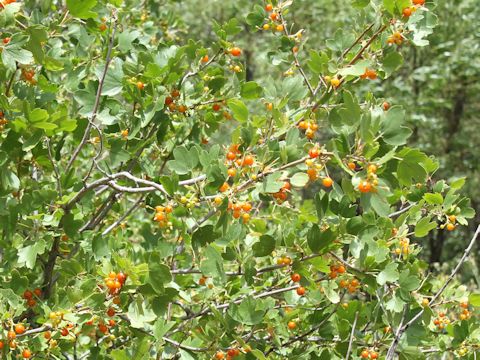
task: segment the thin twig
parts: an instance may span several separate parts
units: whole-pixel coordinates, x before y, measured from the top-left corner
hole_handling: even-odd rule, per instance
[[[88,120],[89,122],[86,128],[81,141],[77,148],[75,150],[67,165],[65,172],[68,173],[71,167],[78,156],[80,152],[87,142],[89,138],[92,127],[97,115],[99,108],[101,96],[105,80],[108,70],[110,64],[112,60],[111,54],[113,49],[118,20],[115,10],[112,15],[113,21],[113,27],[112,31],[105,61],[105,65],[99,81],[97,92],[93,109],[92,114]]]
[[[352,348],[353,340],[356,326],[359,314],[359,312],[358,310],[355,314],[354,323],[353,321],[348,347],[347,353],[345,359],[346,360],[348,360],[350,356]]]

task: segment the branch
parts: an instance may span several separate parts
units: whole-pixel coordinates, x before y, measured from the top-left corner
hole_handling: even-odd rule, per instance
[[[341,60],[343,60],[343,59],[361,40],[366,34],[366,33],[372,29],[375,23],[372,23],[362,32],[352,44],[352,45],[343,52],[341,56]]]
[[[103,89],[104,83],[109,66],[112,60],[111,55],[114,43],[115,35],[117,27],[117,21],[118,19],[115,10],[112,15],[113,21],[113,29],[111,35],[106,57],[104,69],[99,81],[97,92],[93,109],[91,117],[88,121],[89,122],[85,130],[84,134],[80,143],[74,152],[67,165],[65,172],[68,173],[71,167],[78,156],[80,152],[87,142],[89,138],[91,129],[96,118],[98,111],[100,103],[101,95]]]
[[[463,255],[443,285],[436,293],[431,299],[428,306],[433,305],[456,275],[463,264],[466,260],[470,253],[480,233],[480,224],[476,230],[468,246],[465,250]],[[414,323],[421,317],[425,310],[423,307],[413,318],[404,325],[400,326],[394,339],[388,351],[387,355],[386,360],[390,360],[393,359],[395,353],[399,343],[400,339],[405,331]]]
[[[355,314],[354,322],[353,323],[349,341],[347,353],[345,359],[346,360],[348,360],[350,356],[352,348],[353,341],[356,325],[358,318],[359,313],[358,310]]]
[[[108,234],[130,215],[143,201],[144,200],[144,196],[142,195],[125,213],[123,216],[122,216],[116,221],[106,229],[102,232],[102,236],[104,236]]]
[[[400,215],[405,212],[412,208],[416,204],[410,204],[404,208],[397,211],[388,215],[389,218],[392,218],[396,216]]]

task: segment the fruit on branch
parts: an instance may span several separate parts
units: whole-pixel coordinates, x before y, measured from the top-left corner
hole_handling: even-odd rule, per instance
[[[229,50],[229,52],[230,54],[235,57],[239,57],[241,55],[242,51],[239,47],[234,47]]]

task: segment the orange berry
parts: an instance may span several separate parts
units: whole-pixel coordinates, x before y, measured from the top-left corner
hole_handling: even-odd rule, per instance
[[[306,290],[304,287],[300,287],[296,289],[296,291],[297,295],[302,296],[305,294]]]
[[[222,351],[218,351],[215,355],[215,357],[217,360],[221,360],[225,358],[223,357],[225,357],[223,352]]]
[[[23,294],[23,298],[27,300],[31,299],[33,297],[33,293],[29,290],[25,290],[25,292]]]
[[[345,273],[346,271],[345,266],[341,265],[339,265],[336,269],[337,272],[341,274]],[[356,280],[355,278],[354,280]]]
[[[265,6],[265,10],[268,12],[271,12],[273,10],[273,6],[272,4],[268,4]]]
[[[313,147],[309,150],[309,154],[310,158],[317,158],[320,154],[320,152],[318,148],[317,147]]]
[[[375,174],[377,172],[378,168],[375,164],[370,164],[367,169],[368,172],[371,173]]]
[[[310,180],[312,181],[316,180],[317,176],[317,171],[315,169],[311,168],[307,170],[307,174]]]
[[[7,37],[2,40],[5,45],[9,43],[11,39],[10,37]]]
[[[456,219],[456,216],[455,215],[452,215],[448,216],[449,221],[453,223],[455,223]]]
[[[341,81],[337,78],[335,77],[330,80],[330,85],[331,83],[332,87],[336,88],[340,85]]]
[[[136,85],[137,87],[140,91],[144,89],[145,85],[143,82],[139,81]]]
[[[356,164],[353,162],[349,162],[347,165],[350,170],[355,171],[356,167]]]
[[[34,294],[38,297],[41,297],[42,293],[41,289],[37,288],[34,290]]]
[[[301,279],[301,275],[297,273],[295,273],[291,275],[291,280],[294,282],[299,282]]]
[[[291,185],[289,181],[285,181],[283,186],[282,187],[283,190],[287,190],[287,191],[291,189]]]
[[[64,336],[68,336],[69,332],[68,328],[64,327],[61,331],[61,335]]]
[[[266,103],[266,106],[267,110],[271,111],[273,108],[273,103]]]
[[[363,181],[362,180],[358,186],[359,191],[363,193],[367,193],[371,191],[371,185],[368,181],[364,180]]]
[[[229,50],[231,51],[229,51],[232,56],[237,57],[241,55],[242,51],[239,47],[234,47]]]
[[[220,192],[226,192],[229,188],[228,182],[227,184],[225,181],[219,189]]]
[[[425,0],[413,0],[413,4],[416,5],[423,6],[425,4]]]
[[[215,111],[219,111],[221,108],[220,104],[216,103],[212,105],[212,110]]]
[[[240,218],[241,214],[241,211],[239,210],[234,210],[232,214],[232,216],[236,219]]]
[[[456,228],[454,224],[450,223],[448,223],[446,227],[448,231],[452,231]]]
[[[363,350],[361,353],[361,357],[365,359],[369,357],[369,351],[367,350]]]
[[[35,299],[31,298],[33,299],[29,299],[27,302],[27,305],[30,307],[34,307],[36,304],[37,303]]]
[[[173,103],[173,101],[174,101],[172,97],[168,96],[167,98],[166,96],[165,102],[164,102],[167,106]]]
[[[306,130],[308,127],[308,123],[305,121],[300,121],[298,125],[299,128],[303,130]]]
[[[390,107],[390,104],[389,103],[385,101],[386,102],[383,102],[382,106],[384,111],[388,111]]]
[[[342,288],[346,288],[348,286],[348,282],[346,280],[342,280],[339,282],[339,286]]]
[[[378,357],[378,353],[374,352],[371,352],[370,355],[370,359],[377,359]]]
[[[49,340],[51,337],[51,333],[50,331],[46,331],[44,334],[44,338],[47,340]]]
[[[16,338],[16,332],[12,330],[10,330],[9,332],[8,330],[7,337],[10,340],[12,340]]]
[[[468,302],[461,302],[460,305],[461,308],[467,309],[469,305]]]
[[[407,18],[411,16],[412,14],[412,9],[409,7],[405,8],[404,8],[402,12],[402,15]]]
[[[28,349],[24,349],[22,352],[22,357],[26,359],[29,359],[31,356],[32,355],[30,350]]]
[[[109,308],[106,313],[108,313],[106,314],[110,317],[113,317],[115,314],[115,310],[113,308]]]
[[[287,326],[289,326],[287,327],[291,330],[294,330],[297,326],[297,324],[293,321],[289,321]]]
[[[209,61],[209,57],[210,56],[207,55],[203,56],[201,60],[203,63],[207,63]]]
[[[25,331],[25,326],[22,324],[17,324],[15,327],[15,333],[18,334],[23,334]]]
[[[244,224],[248,223],[250,219],[250,214],[246,213],[245,212],[242,216],[242,220]]]
[[[4,342],[2,341],[0,341],[0,349],[1,351],[4,347]]]
[[[179,105],[177,109],[180,113],[185,113],[187,111],[187,107],[184,105]]]
[[[274,12],[269,15],[271,16],[269,16],[272,21],[276,21],[278,18],[278,14]]]
[[[247,212],[251,211],[252,207],[253,206],[249,203],[247,202],[242,205],[242,210],[246,212]]]
[[[99,25],[99,30],[103,32],[104,31],[107,29],[107,25],[103,23]]]
[[[229,168],[227,172],[228,176],[230,177],[234,177],[236,174],[236,169],[234,168]]]
[[[282,24],[278,24],[275,29],[277,30],[275,31],[282,32],[284,30],[284,26]],[[297,50],[298,52],[298,47]]]
[[[254,157],[251,155],[246,155],[242,163],[242,166],[249,166],[253,165],[254,161]]]
[[[324,186],[328,188],[330,188],[333,184],[333,180],[329,177],[327,177],[322,180],[323,187]]]
[[[236,158],[236,154],[234,152],[230,151],[229,151],[226,156],[227,159],[231,161],[235,160]]]
[[[102,323],[103,324],[99,324],[98,327],[99,331],[105,334],[108,332],[108,329],[106,325]]]
[[[172,89],[171,96],[174,98],[178,98],[180,95],[180,91],[176,89],[174,89],[173,91]]]

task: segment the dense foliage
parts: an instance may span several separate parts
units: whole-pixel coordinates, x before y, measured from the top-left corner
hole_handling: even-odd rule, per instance
[[[208,2],[197,10],[198,2],[108,0],[26,1],[3,1],[0,18],[3,31],[1,48],[0,227],[0,312],[1,316],[0,349],[3,358],[74,359],[395,359],[476,358],[480,341],[479,318],[480,294],[470,285],[461,285],[456,276],[474,246],[478,231],[463,231],[463,255],[441,271],[432,272],[436,240],[446,241],[476,215],[463,191],[465,178],[444,173],[457,142],[443,138],[439,109],[443,109],[450,134],[459,132],[466,86],[479,71],[463,52],[450,62],[451,76],[464,75],[465,81],[448,88],[451,77],[442,74],[434,82],[451,29],[438,21],[436,13],[450,8],[419,0],[355,0],[338,8],[335,19],[327,14],[338,5],[328,1],[309,11],[300,1]],[[466,0],[451,13],[474,17],[475,3]],[[466,30],[458,47],[474,47],[475,37]],[[453,103],[435,100],[434,93],[444,86]],[[439,161],[425,151],[436,153],[437,141],[446,147]],[[466,157],[460,175],[470,175],[475,169]],[[221,13],[214,19],[204,15],[210,8]],[[323,14],[324,28],[320,31],[317,14]],[[428,237],[430,262],[423,254]]]

